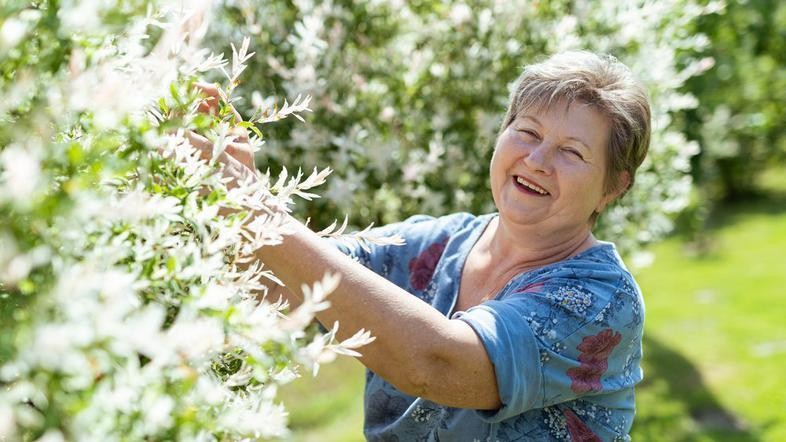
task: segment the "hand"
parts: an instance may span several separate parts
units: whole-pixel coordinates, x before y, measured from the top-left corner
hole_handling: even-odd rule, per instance
[[[224,151],[226,155],[222,154],[216,159],[228,165],[234,161],[247,168],[251,172],[255,172],[254,155],[253,151],[249,143],[249,138],[247,129],[236,126],[229,132],[234,136],[227,145]],[[198,82],[193,85],[207,97],[198,105],[198,111],[213,115],[218,114],[220,95],[218,89],[212,84]],[[200,150],[204,159],[212,159],[213,144],[209,140],[202,136],[190,131],[187,136],[192,145]],[[231,104],[229,107],[234,115],[236,123],[243,121],[241,115]]]
[[[251,147],[247,143],[229,142],[222,153],[214,159],[218,161],[224,165],[223,172],[225,176],[235,179],[227,184],[230,188],[236,186],[238,181],[244,181],[255,176],[256,172],[253,154]],[[213,143],[206,138],[191,131],[187,131],[186,136],[192,146],[199,150],[202,158],[208,161],[213,159]]]

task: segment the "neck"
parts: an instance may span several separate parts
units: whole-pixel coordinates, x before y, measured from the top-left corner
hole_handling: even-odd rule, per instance
[[[573,256],[595,245],[597,241],[591,233],[589,226],[572,232],[551,232],[546,235],[531,229],[507,225],[498,217],[492,220],[487,231],[487,238],[484,242],[484,248],[498,265],[523,270],[532,269],[553,263]]]

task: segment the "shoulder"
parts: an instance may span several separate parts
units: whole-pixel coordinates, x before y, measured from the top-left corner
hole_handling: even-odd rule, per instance
[[[394,224],[398,229],[428,232],[435,231],[449,231],[461,228],[471,224],[479,218],[469,213],[463,212],[436,217],[425,215],[414,215],[399,223]]]
[[[551,264],[521,275],[513,285],[517,292],[528,291],[538,285],[563,285],[567,284],[576,285],[600,294],[605,294],[609,296],[620,291],[624,292],[629,295],[639,295],[639,289],[632,275],[627,269],[612,243],[601,243],[573,257]]]
[[[533,307],[532,313],[537,316],[546,315],[553,319],[555,314],[560,317],[560,321],[570,318],[571,330],[563,330],[568,334],[584,326],[592,325],[601,327],[624,328],[639,334],[643,325],[643,301],[641,292],[632,274],[628,271],[612,243],[602,243],[576,256],[522,275],[513,282],[502,297],[512,300],[517,300]]]
[[[391,229],[405,240],[405,248],[411,250],[421,250],[438,243],[445,245],[452,237],[461,232],[473,229],[481,218],[468,213],[457,213],[439,217],[416,215],[396,224],[390,225]]]

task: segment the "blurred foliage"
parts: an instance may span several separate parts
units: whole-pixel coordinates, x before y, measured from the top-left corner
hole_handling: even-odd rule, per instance
[[[690,159],[699,149],[672,125],[672,114],[697,105],[692,95],[679,90],[685,81],[711,65],[697,55],[709,43],[704,36],[688,32],[696,18],[719,7],[714,3],[704,6],[690,0],[644,1],[543,1],[523,3],[485,0],[466,3],[456,0],[382,1],[374,0],[227,1],[213,28],[215,41],[235,40],[242,34],[253,35],[252,47],[266,56],[254,58],[242,95],[254,98],[239,105],[245,115],[268,102],[267,94],[294,98],[300,94],[311,94],[314,113],[305,128],[282,124],[269,133],[273,138],[261,152],[264,164],[329,165],[336,170],[321,201],[301,211],[318,225],[326,225],[345,212],[355,225],[393,222],[415,213],[441,214],[459,211],[480,213],[494,210],[488,187],[488,166],[493,144],[506,107],[510,86],[525,65],[560,50],[585,49],[612,54],[631,67],[649,89],[653,103],[654,131],[652,153],[640,172],[637,184],[622,204],[611,209],[600,220],[597,233],[629,252],[671,230],[673,216],[687,205],[691,188]]]
[[[757,191],[757,178],[769,162],[786,160],[786,3],[776,0],[730,0],[722,12],[698,17],[693,31],[707,35],[712,41],[705,54],[715,59],[715,66],[702,75],[688,80],[685,87],[700,100],[701,106],[687,112],[687,134],[701,143],[701,153],[694,160],[694,175],[706,202],[749,196]]]

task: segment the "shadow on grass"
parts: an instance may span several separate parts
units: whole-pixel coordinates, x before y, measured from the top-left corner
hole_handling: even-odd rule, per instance
[[[698,215],[696,211],[702,209],[695,208],[686,210],[676,218],[677,227],[673,233],[674,236],[680,238],[685,244],[684,250],[687,254],[705,261],[715,259],[716,246],[714,238],[717,232],[727,227],[733,226],[742,220],[748,219],[752,216],[780,216],[786,214],[786,190],[776,189],[759,190],[744,197],[729,199],[719,203],[709,211],[708,215]]]
[[[780,215],[786,213],[786,191],[780,190],[771,190],[761,190],[745,196],[725,201],[712,211],[707,221],[707,228],[712,230],[735,224],[742,217],[748,217],[751,215]]]
[[[653,429],[656,434],[653,441],[665,436],[670,440],[696,440],[701,436],[724,441],[760,441],[760,435],[731,411],[725,408],[705,385],[702,375],[692,361],[655,339],[645,337],[644,342],[645,355],[644,360],[645,377],[637,390],[658,389],[656,400],[665,400],[677,403],[670,412],[664,413],[645,408],[657,408],[664,404],[652,403],[641,403],[634,428],[642,429],[652,437]],[[657,437],[657,431],[666,431],[662,433]]]

